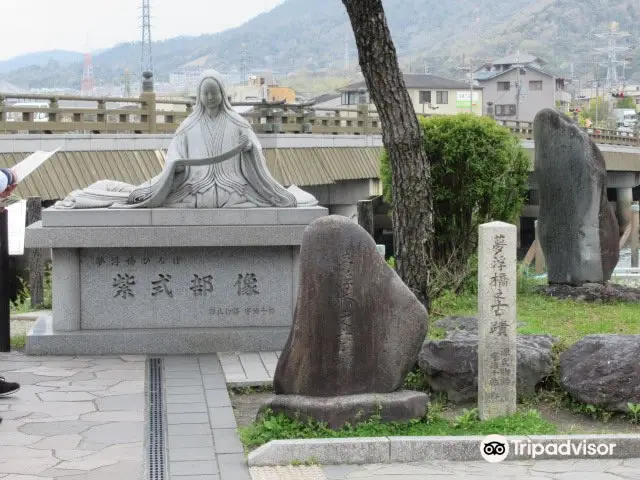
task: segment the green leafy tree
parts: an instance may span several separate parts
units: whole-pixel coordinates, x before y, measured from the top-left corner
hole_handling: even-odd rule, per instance
[[[634,109],[635,111],[636,106],[635,99],[631,97],[626,97],[617,101],[616,106],[616,108],[625,108]]]
[[[430,301],[448,289],[459,290],[473,278],[477,267],[476,258],[478,225],[491,221],[502,221],[513,223],[520,215],[526,192],[530,162],[519,142],[507,129],[497,124],[493,119],[466,114],[420,119],[424,134],[424,147],[431,164],[431,183],[434,213],[434,236],[432,252],[429,259],[432,270],[428,286]],[[387,151],[382,154],[380,172],[385,200],[393,206],[391,174]]]
[[[590,99],[588,104],[583,107],[580,112],[579,117],[581,121],[580,123],[583,124],[587,118],[593,122],[593,126],[596,126],[596,119],[597,121],[597,126],[603,127],[606,126],[606,121],[609,117],[610,110],[609,107],[609,103],[600,97]]]

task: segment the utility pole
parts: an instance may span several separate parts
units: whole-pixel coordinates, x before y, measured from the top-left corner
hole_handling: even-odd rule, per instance
[[[520,68],[522,68],[519,57],[519,49],[517,52],[515,69],[516,67],[516,80],[515,84],[516,94],[516,122],[518,122],[520,113],[521,93]]]
[[[473,94],[474,90],[473,77],[473,61],[470,57],[467,64],[465,60],[465,56],[463,53],[462,65],[456,69],[465,72],[468,70],[469,74],[468,80],[469,84],[469,89],[470,101],[469,112],[473,114]],[[462,77],[463,81],[467,81],[466,80],[463,73]]]
[[[349,50],[348,37],[345,33],[344,44],[344,68],[345,72],[348,72],[350,68],[350,57]]]
[[[124,76],[124,96],[129,99],[132,95],[131,90],[131,85],[129,69],[125,67]]]
[[[470,113],[473,113],[473,95],[474,91],[473,84],[473,62],[470,58],[469,76],[470,90]]]
[[[247,46],[244,42],[241,46],[241,71],[242,83],[243,85],[247,84],[248,80],[247,56]]]

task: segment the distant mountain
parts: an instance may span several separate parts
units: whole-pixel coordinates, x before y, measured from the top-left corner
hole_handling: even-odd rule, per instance
[[[424,71],[458,77],[464,56],[479,62],[519,50],[540,56],[549,63],[548,68],[556,73],[568,75],[573,61],[575,74],[585,77],[593,75],[595,46],[606,47],[606,42],[595,37],[595,33],[606,31],[611,21],[619,22],[620,28],[633,34],[626,40],[631,48],[625,55],[627,78],[640,78],[640,49],[636,50],[640,17],[640,4],[634,0],[476,0],[383,0],[391,33],[405,71]],[[281,75],[301,71],[326,71],[332,75],[345,68],[345,45],[348,52],[351,70],[357,65],[357,52],[347,14],[341,0],[288,0],[271,10],[258,16],[239,27],[212,35],[178,37],[152,44],[155,76],[158,81],[167,81],[171,71],[189,65],[216,68],[222,72],[241,71],[244,60],[249,70],[273,70]],[[72,64],[59,60],[22,65],[0,76],[11,83],[33,87],[79,87],[83,61],[79,58]],[[94,55],[94,75],[106,82],[123,83],[125,68],[135,73],[139,71],[140,42],[121,44]]]
[[[83,57],[83,53],[63,50],[49,50],[51,51],[36,52],[17,56],[0,62],[0,74],[5,74],[26,67],[34,66],[45,67],[51,62],[55,62],[63,66],[81,61]]]

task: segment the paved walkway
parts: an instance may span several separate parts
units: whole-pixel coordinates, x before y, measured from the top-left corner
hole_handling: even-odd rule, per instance
[[[21,390],[13,397],[0,398],[0,415],[3,419],[0,425],[0,478],[15,480],[81,479],[86,480],[136,479],[143,468],[145,359],[141,356],[85,357],[34,357],[13,353],[0,355],[0,372],[9,380],[21,383]]]
[[[0,374],[23,385],[14,397],[0,398],[0,480],[148,480],[148,474],[144,477],[146,452],[144,446],[146,429],[145,356],[126,356],[34,357],[13,353],[0,355]],[[505,462],[497,465],[480,462],[438,462],[398,465],[270,467],[249,469],[236,431],[237,427],[226,385],[263,384],[271,380],[277,359],[277,352],[256,354],[230,354],[164,357],[164,398],[166,402],[167,457],[168,475],[162,480],[329,480],[474,479],[481,478],[551,480],[640,480],[640,460],[589,460]]]
[[[261,386],[272,383],[280,352],[252,352],[242,353],[236,352],[222,353],[218,353],[219,358],[229,387]]]
[[[168,434],[168,455],[170,480],[251,480],[242,446],[237,435],[237,424],[226,385],[226,380],[218,356],[212,355],[164,357]]]

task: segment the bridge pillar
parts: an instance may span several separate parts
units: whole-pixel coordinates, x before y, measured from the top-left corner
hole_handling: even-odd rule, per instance
[[[620,235],[622,235],[629,224],[631,220],[633,197],[633,189],[630,187],[625,187],[621,188],[616,188],[616,194],[617,198],[616,203],[617,216],[620,229]]]

